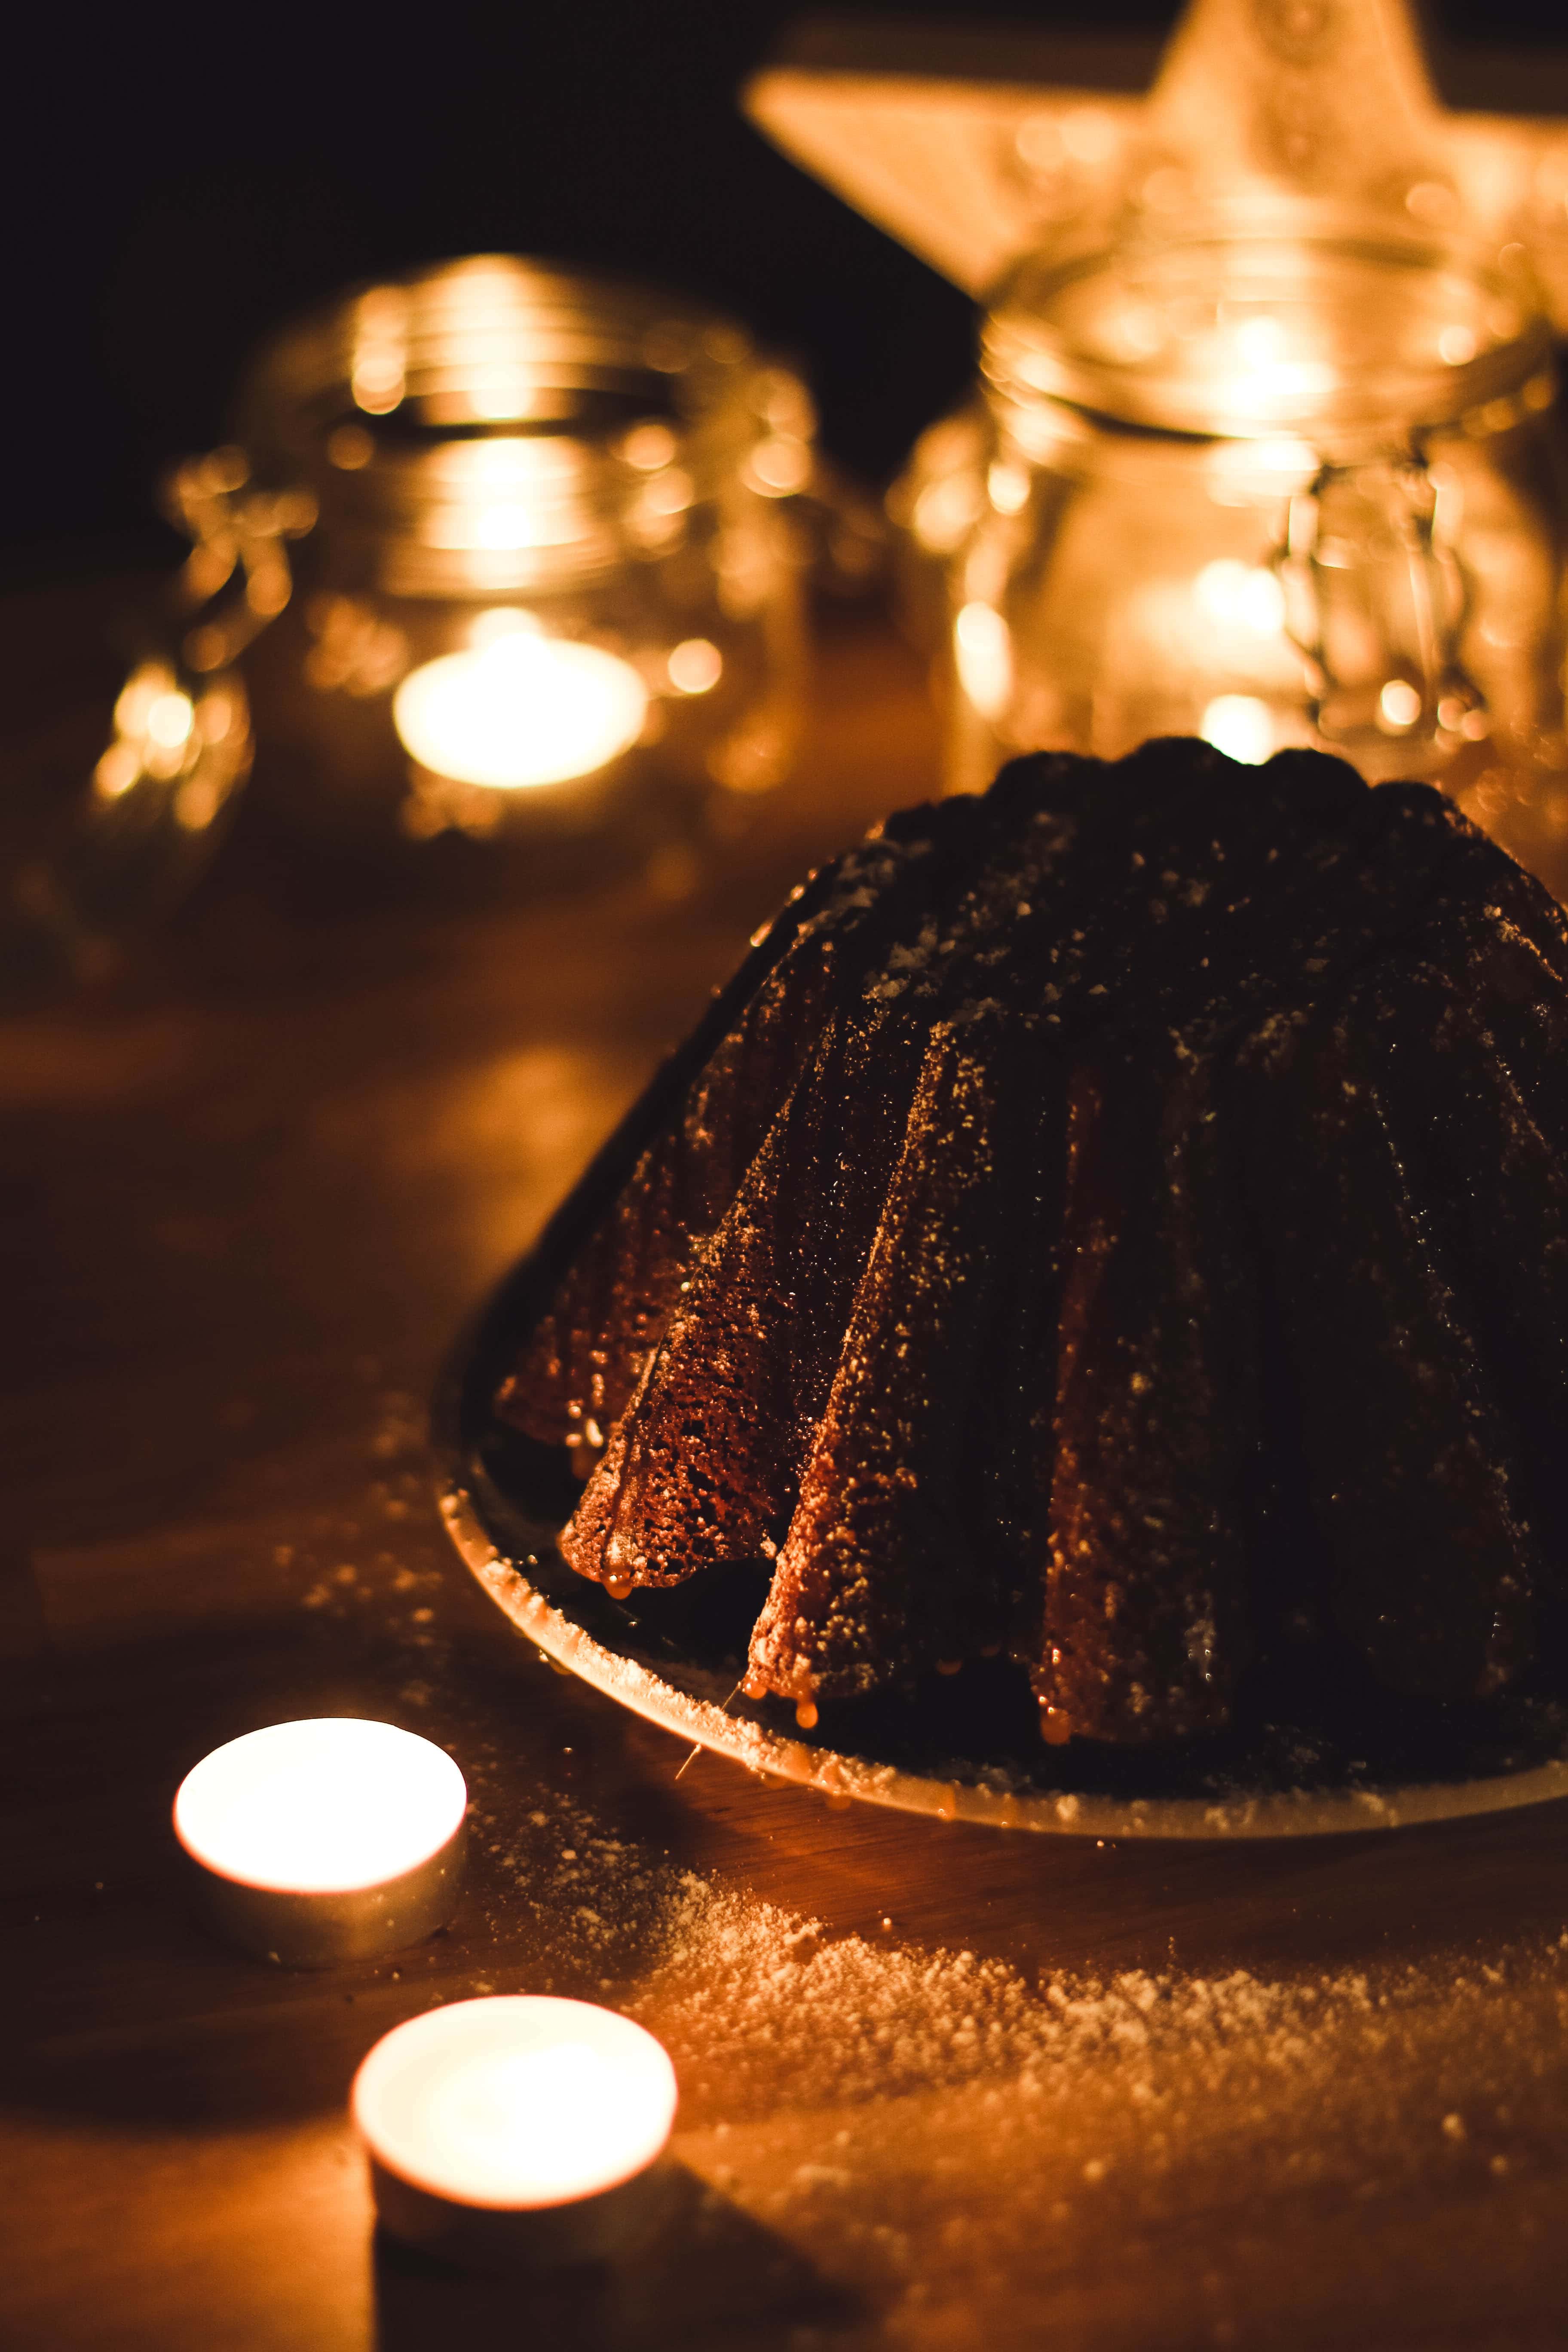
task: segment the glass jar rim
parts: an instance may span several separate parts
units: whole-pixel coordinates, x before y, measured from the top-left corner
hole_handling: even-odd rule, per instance
[[[604,424],[657,415],[694,424],[721,407],[760,359],[746,331],[715,310],[659,289],[511,255],[471,256],[352,289],[281,331],[262,348],[241,386],[241,422],[297,460],[307,460],[338,423],[395,417],[405,436],[558,429],[581,413]]]
[[[1462,247],[1352,226],[1289,225],[1262,218],[1252,228],[1214,222],[1163,235],[1146,234],[1069,258],[1026,259],[1003,285],[984,325],[982,374],[992,404],[1016,409],[1057,403],[1121,426],[1207,439],[1347,436],[1386,440],[1453,423],[1537,379],[1545,387],[1528,405],[1544,405],[1552,395],[1551,330],[1525,273]]]
[[[755,403],[768,366],[747,333],[717,311],[660,289],[512,255],[469,257],[350,290],[280,331],[261,351],[240,386],[236,432],[261,478],[310,484],[335,548],[403,593],[464,594],[482,570],[488,594],[583,583],[618,571],[627,560],[621,518],[645,481],[679,476],[681,503],[710,495],[764,431]],[[480,527],[505,525],[493,544]]]

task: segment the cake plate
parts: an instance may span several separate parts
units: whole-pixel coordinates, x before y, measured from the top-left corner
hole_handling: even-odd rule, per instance
[[[1258,1839],[1366,1832],[1503,1811],[1568,1796],[1568,1709],[1545,1696],[1510,1696],[1415,1723],[1391,1700],[1389,1725],[1374,1739],[1292,1719],[1264,1718],[1183,1755],[1045,1747],[1022,1675],[1001,1662],[979,1662],[914,1694],[824,1707],[814,1737],[803,1736],[786,1702],[745,1700],[738,1689],[750,1625],[765,1592],[767,1570],[704,1571],[672,1591],[634,1593],[624,1604],[570,1570],[554,1542],[579,1490],[561,1454],[512,1433],[492,1411],[495,1391],[552,1291],[579,1235],[560,1218],[492,1296],[455,1350],[436,1398],[435,1433],[444,1469],[442,1515],[458,1554],[502,1612],[550,1661],[681,1741],[729,1757],[761,1777],[817,1789],[834,1804],[855,1801],[1000,1828],[1103,1838]],[[595,1171],[609,1190],[634,1137],[613,1137]],[[592,1177],[568,1204],[579,1224]]]

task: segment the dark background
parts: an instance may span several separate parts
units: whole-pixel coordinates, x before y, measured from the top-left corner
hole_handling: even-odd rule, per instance
[[[871,479],[890,473],[917,429],[953,396],[971,367],[973,313],[964,299],[779,156],[739,118],[734,92],[803,9],[798,0],[427,0],[425,8],[120,9],[111,14],[37,5],[12,17],[0,161],[5,226],[5,493],[0,511],[0,585],[140,560],[161,547],[149,487],[160,462],[221,436],[225,402],[245,352],[274,324],[350,280],[466,251],[510,249],[607,266],[714,299],[802,360],[818,392],[828,447]],[[1176,11],[1161,0],[908,1],[888,10],[841,0],[837,16],[1163,33]],[[1435,21],[1447,37],[1521,47],[1568,37],[1559,7],[1542,0],[1447,0]]]

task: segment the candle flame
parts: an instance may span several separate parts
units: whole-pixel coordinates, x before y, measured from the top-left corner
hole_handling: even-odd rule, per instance
[[[552,785],[588,776],[625,751],[637,740],[646,719],[649,696],[633,666],[598,646],[551,638],[515,627],[466,652],[441,656],[411,671],[394,696],[393,715],[397,734],[411,757],[430,772],[463,783],[508,790]]]

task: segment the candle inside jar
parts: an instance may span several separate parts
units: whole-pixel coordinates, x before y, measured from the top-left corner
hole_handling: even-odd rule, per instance
[[[395,727],[405,749],[428,772],[460,782],[504,792],[561,784],[594,774],[630,748],[643,729],[648,708],[647,690],[635,667],[594,644],[555,640],[522,625],[489,636],[475,648],[437,657],[412,671],[398,687],[392,704]]]
[[[413,2018],[377,2043],[360,2067],[351,2096],[354,2125],[372,2159],[377,2203],[384,2225],[417,2243],[539,2263],[568,2262],[609,2252],[646,2217],[648,2200],[638,2189],[668,2144],[678,2098],[674,2068],[660,2043],[632,2021],[592,2004],[542,1996],[501,1996],[454,2003]],[[484,2220],[464,2239],[464,2216]]]
[[[209,1908],[221,1930],[249,1948],[289,1965],[320,1965],[393,1949],[434,1931],[452,1912],[460,1883],[467,1790],[461,1771],[443,1748],[389,1724],[329,1717],[275,1725],[233,1740],[207,1756],[182,1782],[173,1811],[176,1836],[204,1874]]]

